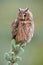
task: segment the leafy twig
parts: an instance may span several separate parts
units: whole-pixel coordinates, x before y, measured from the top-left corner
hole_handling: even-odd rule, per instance
[[[17,55],[21,52],[25,52],[24,51],[23,47],[26,46],[26,42],[23,42],[21,46],[18,44],[17,44],[16,40],[12,39],[11,43],[12,45],[12,51],[8,53],[5,54],[5,57],[8,62],[8,65],[18,65],[17,61],[20,61],[21,59],[22,58]]]

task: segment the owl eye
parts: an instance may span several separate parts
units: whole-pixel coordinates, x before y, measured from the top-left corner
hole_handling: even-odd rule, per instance
[[[23,16],[26,17],[26,14]]]

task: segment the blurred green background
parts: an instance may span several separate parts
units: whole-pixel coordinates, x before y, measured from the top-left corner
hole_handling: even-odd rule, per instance
[[[16,19],[19,7],[20,8],[21,6],[21,8],[25,8],[28,7],[29,9],[33,14],[34,19],[35,29],[34,36],[29,44],[24,48],[25,50],[25,52],[21,55],[22,59],[23,60],[18,63],[20,65],[43,65],[43,0],[0,0],[0,65],[7,65],[7,62],[4,58],[4,56],[5,52],[9,52],[9,51],[11,48],[11,42],[10,44],[11,40],[11,36],[12,38],[11,33],[11,25],[12,21]]]

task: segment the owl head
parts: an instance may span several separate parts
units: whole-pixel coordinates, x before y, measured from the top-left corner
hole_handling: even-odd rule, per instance
[[[19,8],[18,17],[17,18],[22,21],[32,20],[33,18],[32,14],[29,10],[28,8],[24,9]]]

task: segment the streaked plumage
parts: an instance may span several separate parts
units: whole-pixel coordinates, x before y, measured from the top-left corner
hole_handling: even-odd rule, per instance
[[[29,8],[23,9],[20,8],[18,14],[17,18],[14,22],[13,20],[12,27],[12,38],[17,40],[17,42],[22,44],[23,41],[31,42],[30,41],[33,36],[34,30],[34,24],[33,17],[32,13],[27,9]]]

